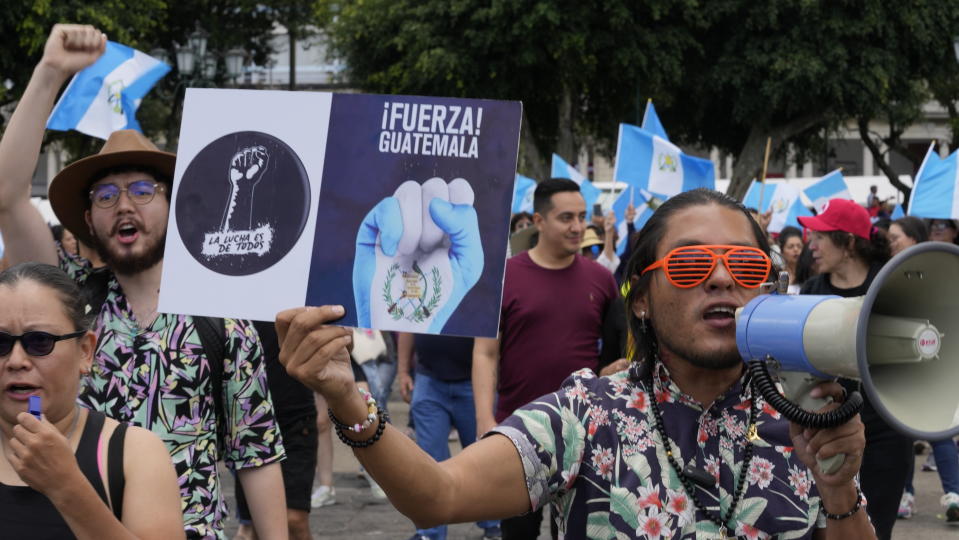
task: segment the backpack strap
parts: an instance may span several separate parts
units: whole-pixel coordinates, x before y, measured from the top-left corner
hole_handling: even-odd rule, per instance
[[[127,424],[120,422],[114,430],[109,440],[107,458],[108,458],[107,475],[108,487],[114,515],[118,520],[122,520],[123,501],[123,497],[125,486],[125,477],[123,469],[124,444],[127,427]]]
[[[227,435],[227,416],[224,407],[224,363],[226,352],[226,334],[225,321],[221,318],[194,316],[193,318],[199,338],[210,367],[213,390],[213,395],[216,419],[216,439],[218,454],[222,458],[225,452]]]

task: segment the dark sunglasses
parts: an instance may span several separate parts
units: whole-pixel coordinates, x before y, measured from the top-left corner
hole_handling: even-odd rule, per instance
[[[86,331],[78,331],[73,333],[62,335],[54,335],[46,332],[38,331],[32,331],[19,335],[14,335],[4,332],[0,332],[0,357],[9,355],[12,351],[15,343],[19,340],[26,353],[31,356],[45,356],[50,354],[58,341],[76,338],[86,335]]]
[[[162,184],[155,182],[144,180],[140,180],[130,183],[126,188],[122,188],[114,184],[110,183],[100,184],[95,186],[90,190],[89,195],[93,204],[101,208],[110,208],[116,205],[122,192],[126,192],[130,198],[135,204],[144,205],[152,201],[156,193],[164,188]]]

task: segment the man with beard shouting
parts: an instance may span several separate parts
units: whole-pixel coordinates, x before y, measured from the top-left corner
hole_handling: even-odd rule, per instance
[[[286,538],[285,500],[279,462],[285,456],[267,388],[261,348],[256,332],[249,321],[226,319],[224,323],[222,368],[215,377],[209,352],[204,350],[193,316],[157,313],[157,307],[175,155],[160,151],[138,131],[124,130],[113,133],[98,154],[74,162],[55,177],[50,186],[50,204],[63,225],[84,242],[95,247],[107,265],[106,274],[96,274],[107,289],[95,328],[98,340],[93,369],[81,393],[80,403],[115,419],[152,430],[165,441],[178,474],[186,534],[191,538],[223,538],[224,505],[216,463],[221,457],[237,472],[248,498],[255,527],[262,538]],[[93,271],[59,251],[42,217],[29,201],[29,187],[41,146],[45,125],[58,91],[70,76],[95,62],[105,51],[106,36],[91,26],[58,25],[53,28],[41,58],[0,142],[0,229],[6,242],[6,253],[13,263],[32,261],[57,264],[89,291]],[[222,456],[217,443],[217,425],[225,425]],[[216,407],[217,393],[222,397],[222,406]]]

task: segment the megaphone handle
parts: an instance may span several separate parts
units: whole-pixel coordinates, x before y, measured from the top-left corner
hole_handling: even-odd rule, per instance
[[[832,474],[840,468],[844,462],[846,457],[846,453],[840,453],[825,459],[817,459],[817,461],[819,468],[822,473],[827,475]]]
[[[787,398],[795,402],[805,410],[818,410],[830,403],[831,399],[814,398],[810,396],[810,391],[825,380],[816,378],[804,372],[784,371],[779,374],[784,389],[784,393]],[[831,474],[838,470],[844,462],[846,455],[842,453],[823,459],[816,459],[821,472],[826,475]]]
[[[783,371],[779,373],[779,378],[785,391],[786,397],[794,401],[802,408],[811,411],[818,411],[833,401],[831,399],[814,398],[808,394],[825,379],[819,379],[808,374],[796,371]],[[846,454],[838,454],[824,459],[815,458],[823,474],[831,474],[837,471],[846,460]]]

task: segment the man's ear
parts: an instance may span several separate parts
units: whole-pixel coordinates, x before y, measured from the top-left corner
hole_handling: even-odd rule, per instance
[[[648,290],[636,296],[633,302],[632,307],[633,312],[639,319],[649,318],[650,314],[649,305],[650,305],[649,298],[649,292]],[[630,285],[635,287],[635,281]],[[636,281],[638,281],[637,277]]]
[[[84,211],[84,219],[88,227],[90,234],[93,235],[93,231],[91,215],[91,211],[88,209]]]

